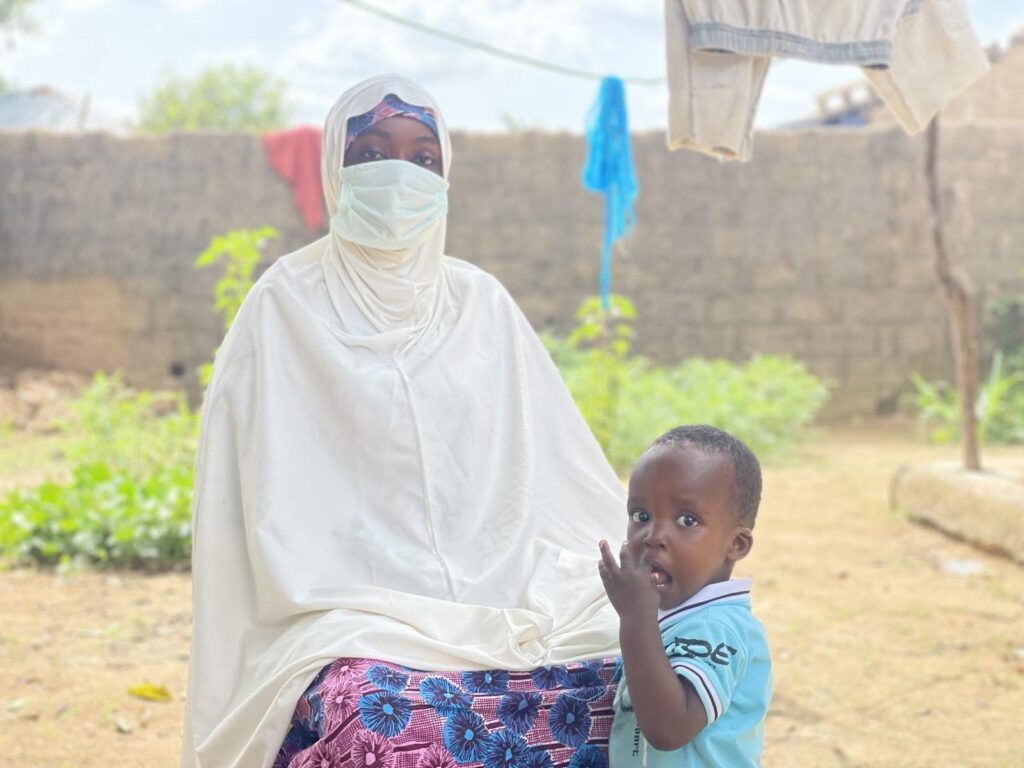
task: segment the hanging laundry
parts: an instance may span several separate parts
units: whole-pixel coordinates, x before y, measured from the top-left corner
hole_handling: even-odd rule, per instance
[[[989,70],[988,60],[976,36],[962,0],[924,0],[919,13],[904,16],[897,30],[892,59],[888,67],[864,70],[867,78],[894,113],[897,119],[907,132],[912,134],[924,130],[932,119],[947,102],[970,86]]]
[[[632,231],[635,225],[634,203],[638,190],[632,158],[624,84],[620,78],[607,77],[602,80],[598,95],[587,116],[588,155],[583,174],[584,188],[603,194],[605,206],[605,227],[600,277],[600,293],[604,310],[610,309],[613,245]]]
[[[944,104],[983,75],[989,69],[985,54],[971,26],[963,0],[837,0],[827,3],[806,0],[739,0],[727,4],[711,0],[666,0],[665,10],[669,97],[669,149],[687,148],[725,159],[745,161],[751,157],[754,116],[771,57],[798,58],[825,64],[860,65],[908,134],[921,131]]]
[[[265,151],[271,167],[292,187],[294,204],[299,211],[309,232],[319,232],[325,220],[322,204],[321,165],[321,147],[322,141],[320,129],[310,126],[302,126],[265,134],[263,138]]]

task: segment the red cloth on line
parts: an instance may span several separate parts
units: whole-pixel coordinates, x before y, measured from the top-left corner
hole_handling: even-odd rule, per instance
[[[321,154],[322,148],[321,129],[311,126],[302,126],[264,134],[263,138],[265,150],[271,167],[293,188],[293,200],[310,232],[320,231],[325,219],[322,201],[321,170]]]

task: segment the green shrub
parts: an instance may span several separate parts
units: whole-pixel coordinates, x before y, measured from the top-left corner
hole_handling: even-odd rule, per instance
[[[69,483],[47,482],[31,490],[16,491],[0,504],[0,552],[15,562],[42,564],[66,564],[147,568],[165,568],[187,562],[190,555],[192,482],[192,467],[183,465],[155,466],[145,478],[139,478],[127,471],[112,469],[107,463],[78,465]]]
[[[254,283],[254,273],[268,241],[279,237],[279,230],[269,226],[253,230],[232,230],[226,234],[212,238],[206,249],[195,259],[194,268],[203,269],[224,261],[224,271],[214,287],[214,311],[222,316],[225,334],[229,330],[244,300]],[[201,365],[198,374],[204,388],[208,386],[212,375],[212,361]]]
[[[124,387],[119,377],[97,374],[92,384],[72,406],[73,417],[62,427],[69,435],[67,455],[74,465],[69,482],[50,481],[30,490],[15,491],[0,503],[0,554],[13,561],[44,564],[71,563],[97,566],[166,567],[189,559],[193,467],[198,423],[182,394],[133,393]]]
[[[628,300],[620,296],[611,296],[609,310],[605,311],[598,296],[585,299],[576,313],[577,325],[567,339],[563,341],[549,335],[542,336],[579,408],[586,416],[588,424],[601,445],[607,450],[619,428],[617,424],[618,410],[616,406],[630,371],[629,352],[633,335],[632,322],[635,317],[635,309]]]
[[[979,436],[982,442],[998,444],[1024,443],[1024,371],[1007,370],[1002,352],[996,352],[989,375],[982,385],[975,407]],[[919,421],[926,430],[929,440],[938,443],[955,443],[961,439],[961,411],[959,394],[955,387],[946,382],[929,382],[915,372],[910,377],[915,390],[910,399],[917,412]]]
[[[182,77],[167,67],[160,75],[158,85],[138,103],[138,129],[143,132],[162,133],[178,131],[224,130],[233,131],[241,130],[262,132],[283,128],[287,121],[285,102],[286,85],[284,81],[257,67],[226,62],[208,67],[194,77]]]
[[[577,315],[580,325],[566,340],[544,333],[543,340],[584,417],[615,469],[624,473],[654,438],[676,425],[698,423],[711,424],[734,434],[764,458],[799,440],[802,428],[816,416],[828,398],[827,386],[800,363],[785,357],[756,356],[743,365],[721,360],[691,359],[675,367],[657,367],[642,357],[628,355],[635,312],[627,300],[617,297],[607,318],[595,316],[600,306],[595,298],[585,301]]]
[[[992,306],[993,334],[996,351],[1004,355],[1004,367],[1007,372],[1024,372],[1024,295],[1011,295],[999,298]]]
[[[1010,295],[1001,297],[994,302],[991,310],[993,325],[993,334],[995,345],[995,349],[1009,356],[1024,353],[1024,295]]]
[[[96,373],[91,384],[71,406],[72,420],[60,426],[72,437],[66,448],[67,457],[77,465],[106,463],[114,470],[122,470],[139,477],[145,476],[155,467],[193,463],[199,416],[189,408],[184,392],[151,393],[145,390],[134,392],[125,387],[120,376]]]

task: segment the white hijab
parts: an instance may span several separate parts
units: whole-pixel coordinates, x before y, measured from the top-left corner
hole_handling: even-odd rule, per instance
[[[321,667],[341,656],[382,658],[420,669],[523,669],[617,653],[617,622],[596,572],[596,541],[621,537],[626,523],[620,486],[534,332],[497,280],[467,263],[443,256],[443,224],[426,242],[406,252],[375,252],[329,236],[277,261],[254,286],[219,352],[205,400],[196,475],[193,543],[194,621],[182,766],[270,766],[286,733],[296,700]],[[372,108],[388,93],[439,112],[430,96],[408,80],[390,77],[369,80],[346,93],[330,113],[324,136],[324,182],[328,209],[336,211],[346,120]],[[448,133],[438,119],[445,173],[452,163]]]
[[[350,327],[363,337],[356,343],[379,350],[392,349],[410,341],[440,321],[451,306],[447,282],[441,278],[447,224],[443,220],[427,239],[415,247],[399,251],[380,250],[345,241],[333,230],[329,238],[330,258],[327,283],[332,302]],[[443,118],[430,95],[411,80],[391,75],[369,78],[343,94],[328,115],[323,137],[322,180],[329,217],[337,213],[341,186],[340,172],[345,154],[348,119],[372,109],[390,93],[410,104],[430,107],[435,114],[442,154],[443,174],[447,180],[452,156],[450,140]]]

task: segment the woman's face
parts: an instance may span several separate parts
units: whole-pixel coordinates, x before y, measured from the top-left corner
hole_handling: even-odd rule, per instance
[[[418,120],[408,117],[396,116],[379,121],[363,132],[352,142],[344,156],[344,167],[388,159],[404,160],[421,166],[439,175],[443,175],[441,148],[437,138],[431,129]]]

